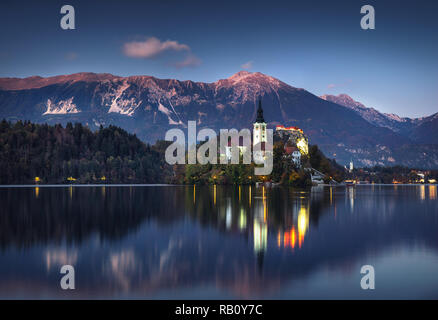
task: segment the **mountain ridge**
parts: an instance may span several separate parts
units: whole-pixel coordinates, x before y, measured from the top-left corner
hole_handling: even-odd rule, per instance
[[[415,142],[426,143],[430,143],[434,144],[438,143],[438,139],[433,137],[438,136],[438,112],[429,116],[425,116],[417,118],[401,117],[393,113],[383,113],[371,107],[367,107],[361,103],[355,100],[347,94],[343,93],[338,95],[330,95],[326,94],[321,96],[322,99],[336,103],[354,111],[369,122],[375,125],[388,128],[409,138]]]
[[[406,156],[398,150],[404,146],[415,149],[418,140],[384,126],[368,121],[357,111],[319,97],[301,88],[294,87],[273,77],[257,72],[241,71],[229,77],[208,83],[187,80],[161,79],[151,76],[134,76],[122,77],[110,74],[79,73],[45,78],[38,77],[20,78],[0,78],[0,117],[10,120],[30,120],[34,122],[54,124],[55,123],[80,122],[95,130],[101,125],[117,125],[139,136],[143,141],[150,142],[163,139],[167,130],[176,127],[185,129],[188,120],[194,120],[199,128],[211,128],[217,131],[222,128],[251,128],[256,116],[256,101],[261,96],[265,116],[268,126],[284,125],[301,127],[309,137],[310,143],[318,144],[326,155],[346,165],[352,158],[358,166],[403,164],[416,166],[426,163],[426,167],[438,166],[438,154],[435,145],[423,148],[421,157]],[[428,131],[435,128],[435,122],[431,121],[423,130]],[[424,134],[420,129],[416,139],[422,139]]]

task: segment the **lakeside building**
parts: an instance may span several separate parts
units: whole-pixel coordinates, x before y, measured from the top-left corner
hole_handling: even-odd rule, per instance
[[[274,139],[282,141],[284,144],[285,157],[289,157],[296,167],[301,167],[301,161],[302,157],[308,155],[308,139],[303,130],[299,128],[294,126],[286,127],[282,125],[278,125],[275,132]]]
[[[285,143],[291,143],[297,147],[301,155],[308,155],[308,137],[304,134],[303,130],[295,126],[285,127],[282,125],[277,125],[276,128],[275,135]]]
[[[284,149],[285,153],[284,157],[290,157],[292,162],[293,162],[296,167],[301,167],[301,153],[297,147],[288,143],[284,145]]]

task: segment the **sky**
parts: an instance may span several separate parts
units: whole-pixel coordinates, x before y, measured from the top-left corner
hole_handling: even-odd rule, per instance
[[[160,78],[212,82],[226,78],[241,70],[264,73],[279,79],[295,87],[303,88],[317,95],[345,93],[369,107],[373,107],[382,112],[395,113],[401,116],[420,117],[438,112],[438,36],[437,1],[350,0],[312,1],[242,0],[226,1],[124,0],[62,1],[40,0],[36,1],[2,0],[0,4],[0,77],[50,76],[80,72],[109,73],[122,76],[137,75],[150,75]],[[360,26],[362,15],[359,11],[363,5],[373,5],[375,10],[375,30],[363,30]],[[62,5],[73,5],[75,12],[75,30],[64,30],[60,27]]]

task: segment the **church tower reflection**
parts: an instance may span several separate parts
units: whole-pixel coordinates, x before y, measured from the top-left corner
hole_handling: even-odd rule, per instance
[[[264,186],[262,192],[262,198],[257,198],[255,202],[254,209],[253,233],[254,235],[254,251],[257,253],[261,251],[265,251],[267,247],[268,234],[267,221],[267,206],[266,191]]]
[[[256,254],[258,269],[261,274],[263,270],[264,256],[267,249],[268,235],[268,229],[267,218],[268,212],[267,203],[267,199],[265,187],[263,185],[262,190],[262,197],[255,198],[254,206],[253,219],[253,239],[254,253]]]

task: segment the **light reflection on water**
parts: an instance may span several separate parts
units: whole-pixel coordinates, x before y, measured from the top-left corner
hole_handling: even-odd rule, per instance
[[[0,188],[0,297],[9,298],[229,298],[438,298],[438,210],[436,185],[408,186],[315,187],[306,191],[289,188],[273,188],[206,186],[125,186]],[[76,268],[76,291],[62,291],[59,287],[59,268],[66,263]],[[376,291],[360,290],[360,267],[365,264],[373,264],[376,271]]]

